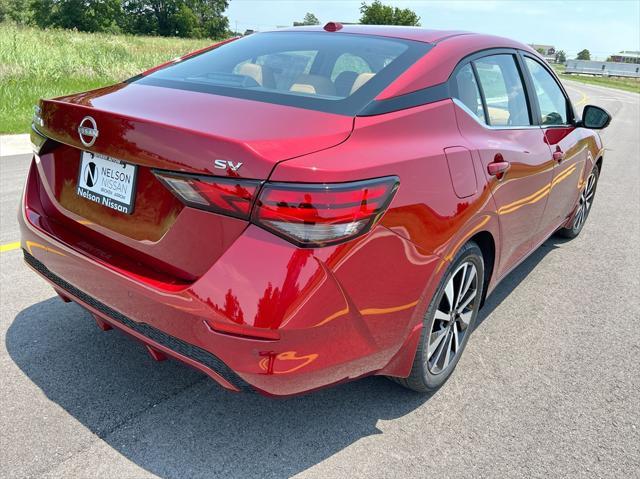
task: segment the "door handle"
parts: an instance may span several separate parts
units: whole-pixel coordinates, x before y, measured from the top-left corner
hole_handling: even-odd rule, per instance
[[[494,161],[488,164],[487,167],[488,174],[491,176],[495,176],[497,179],[501,179],[505,173],[509,170],[511,165],[510,162],[504,160],[501,154],[495,154]]]
[[[558,145],[555,152],[553,152],[553,160],[559,163],[563,161],[565,158],[565,154]]]

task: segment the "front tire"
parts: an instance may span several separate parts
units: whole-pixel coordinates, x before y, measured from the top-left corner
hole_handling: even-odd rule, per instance
[[[421,336],[410,375],[406,378],[394,378],[400,385],[419,392],[428,392],[436,390],[450,377],[462,354],[474,327],[484,290],[484,263],[481,249],[473,242],[469,242],[460,250],[447,270],[426,312]]]
[[[571,223],[571,226],[566,228],[560,228],[557,233],[560,236],[567,238],[572,239],[578,236],[582,230],[590,212],[595,196],[599,174],[599,169],[596,164],[586,181],[584,186],[581,191]]]

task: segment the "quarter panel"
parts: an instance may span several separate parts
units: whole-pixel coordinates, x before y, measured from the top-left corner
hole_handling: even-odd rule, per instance
[[[291,160],[277,166],[271,178],[276,181],[327,182],[351,181],[397,174],[400,179],[400,185],[395,197],[380,224],[399,236],[405,238],[428,254],[437,255],[441,259],[434,271],[433,282],[438,279],[455,253],[472,235],[481,231],[490,231],[497,243],[500,235],[495,215],[495,207],[486,178],[481,172],[477,159],[467,162],[469,181],[477,184],[475,193],[461,199],[455,194],[444,148],[455,147],[469,150],[472,145],[458,132],[452,100],[444,100],[439,102],[377,116],[356,118],[354,131],[349,140],[331,149]],[[411,278],[402,278],[402,283],[412,289]],[[426,281],[419,286],[426,287]]]

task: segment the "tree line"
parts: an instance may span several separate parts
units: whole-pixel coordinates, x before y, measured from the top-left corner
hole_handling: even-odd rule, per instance
[[[90,32],[124,33],[144,35],[173,36],[199,38],[221,38],[228,35],[229,23],[224,13],[228,5],[228,0],[0,0],[0,21],[6,19],[21,24],[29,24],[44,28],[62,28]]]
[[[229,31],[229,20],[224,14],[230,0],[0,0],[0,21],[7,20],[20,24],[36,25],[41,28],[54,28],[77,29],[78,31],[203,38],[220,38],[239,33]],[[369,4],[363,2],[360,7],[360,24],[395,25],[420,25],[420,17],[407,7],[403,9],[383,4],[380,0],[375,0]],[[321,21],[312,13],[307,13],[301,21],[293,22],[294,26],[303,25],[319,25]]]

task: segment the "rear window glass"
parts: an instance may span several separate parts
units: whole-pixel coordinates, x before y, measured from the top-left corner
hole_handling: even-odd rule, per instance
[[[374,36],[315,32],[271,32],[251,35],[169,66],[144,77],[133,80],[139,83],[251,99],[353,115],[368,103],[410,65],[427,52],[430,46],[425,43]]]

